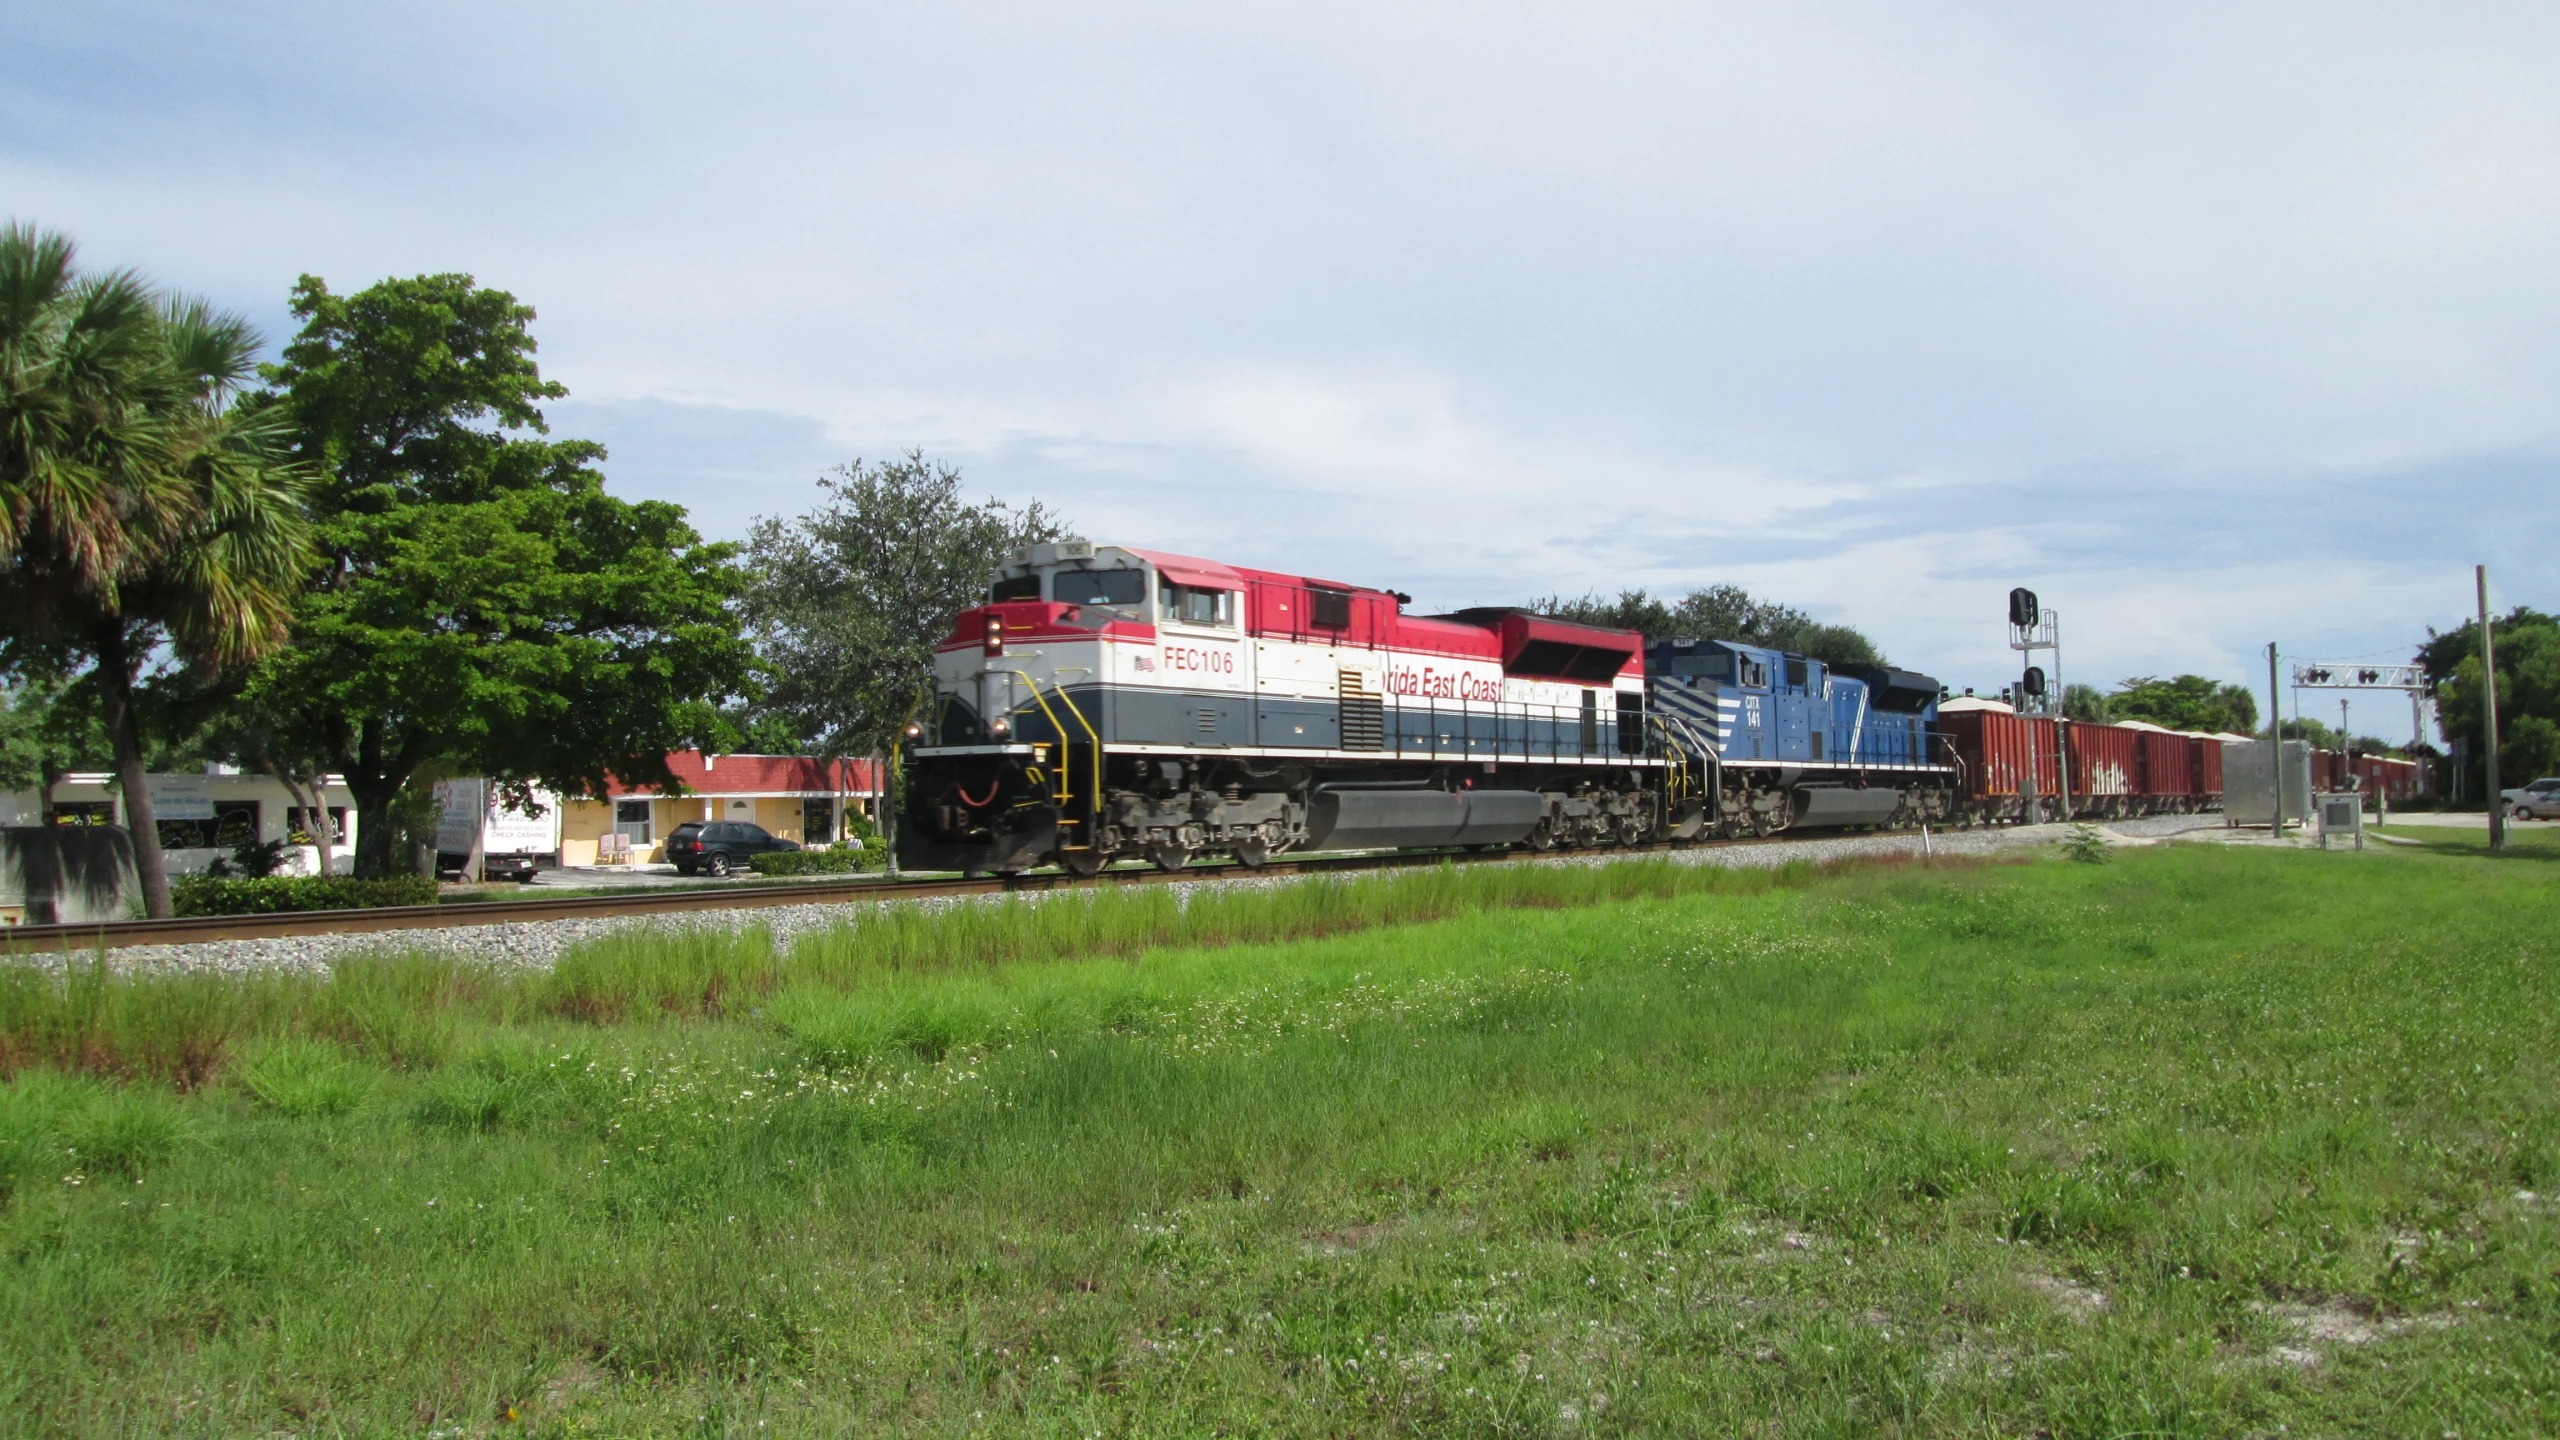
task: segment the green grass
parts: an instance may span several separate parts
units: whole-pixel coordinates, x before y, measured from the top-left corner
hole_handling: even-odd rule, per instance
[[[2507,849],[2501,853],[2488,850],[2489,833],[2485,825],[2477,828],[2417,825],[2368,825],[2369,833],[2410,840],[2438,854],[2548,864],[2560,860],[2560,826],[2512,822],[2507,828]]]
[[[778,957],[756,935],[599,946],[551,979],[508,983],[414,960],[356,967],[329,984],[66,986],[50,1011],[22,992],[0,1035],[52,1034],[1,1091],[0,1433],[572,1434],[2535,1435],[2560,1429],[2560,1248],[2543,1195],[2560,1188],[2548,871],[2394,848],[2328,855],[2189,847],[2121,851],[2106,866],[2045,863],[1752,877],[1622,866],[1504,893],[1469,872],[1401,877],[1325,901],[1286,890],[1175,912],[997,908],[846,932]],[[191,1067],[124,1066],[97,1036],[172,1030],[221,1043]]]

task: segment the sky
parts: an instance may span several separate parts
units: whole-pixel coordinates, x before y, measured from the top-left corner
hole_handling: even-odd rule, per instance
[[[92,266],[126,266],[244,312],[280,341],[296,275],[350,290],[389,275],[462,270],[534,304],[555,432],[605,441],[618,492],[681,501],[715,538],[812,505],[827,466],[915,449],[960,467],[974,493],[1055,506],[1087,536],[1409,591],[1428,610],[1635,587],[1672,595],[1725,580],[1870,633],[1897,662],[1988,691],[2014,675],[2003,597],[2022,583],[2060,613],[2065,681],[2193,671],[2265,688],[2267,642],[2298,658],[2404,660],[2427,629],[2460,623],[2485,562],[2498,604],[2560,605],[2560,14],[2548,4],[1416,5],[199,5],[0,5],[0,215],[68,231]],[[2356,729],[2405,733],[2404,700],[2358,699]]]

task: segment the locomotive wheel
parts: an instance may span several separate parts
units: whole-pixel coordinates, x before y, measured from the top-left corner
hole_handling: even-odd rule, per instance
[[[1558,841],[1553,827],[1549,820],[1541,819],[1525,839],[1524,844],[1532,851],[1544,852],[1556,850]]]
[[[1148,848],[1148,858],[1161,870],[1168,872],[1179,872],[1187,866],[1191,857],[1191,851],[1186,847],[1174,844],[1159,844]]]
[[[1752,835],[1757,838],[1765,838],[1773,833],[1775,829],[1767,812],[1755,807],[1749,811],[1748,825]]]
[[[1239,864],[1248,869],[1260,868],[1267,863],[1270,857],[1270,847],[1264,839],[1256,838],[1234,844],[1231,854]]]
[[[1066,872],[1080,878],[1089,878],[1100,873],[1111,862],[1109,854],[1098,849],[1086,848],[1077,850],[1062,850],[1059,855],[1060,866]]]

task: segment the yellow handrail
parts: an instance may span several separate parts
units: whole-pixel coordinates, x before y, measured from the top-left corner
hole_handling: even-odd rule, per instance
[[[1036,678],[1024,674],[1024,680],[1057,737],[1060,749],[1055,800],[1062,813],[1062,823],[1079,823],[1064,814],[1072,800],[1071,777],[1071,736],[1049,705]],[[1077,719],[1088,735],[1093,756],[1093,787],[1090,807],[1097,821],[1100,813],[1102,766],[1098,736],[1062,686],[1057,686],[1059,699]],[[1086,844],[1079,846],[1060,845],[1062,849],[1091,849],[1096,836],[1096,825],[1088,822]]]
[[[1092,761],[1093,781],[1090,795],[1097,814],[1103,797],[1103,758],[1097,731],[1083,715],[1065,685],[1056,685],[1059,700],[1078,721],[1087,734]]]
[[[1068,736],[1047,701],[1041,694],[1040,687],[1036,679],[1026,675],[1022,677],[1030,689],[1035,702],[1049,721],[1053,732],[1058,735],[1061,754],[1057,772],[1056,802],[1063,807],[1071,798]]]

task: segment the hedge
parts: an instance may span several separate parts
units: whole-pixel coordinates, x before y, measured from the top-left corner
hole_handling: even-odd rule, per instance
[[[867,869],[868,861],[879,852],[870,847],[858,850],[840,846],[823,850],[772,851],[755,854],[751,859],[752,868],[760,875],[779,876],[850,873]]]
[[[310,877],[220,878],[193,874],[177,880],[172,889],[173,912],[178,916],[248,915],[438,903],[437,883],[432,877],[412,875],[370,878],[340,876]]]

